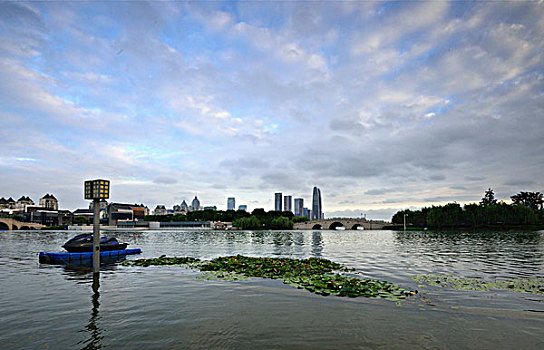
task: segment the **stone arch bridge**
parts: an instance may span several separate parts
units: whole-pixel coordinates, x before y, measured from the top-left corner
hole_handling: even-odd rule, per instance
[[[10,218],[0,218],[0,230],[34,230],[42,228],[46,226],[40,224],[23,222]]]
[[[363,219],[347,218],[338,218],[334,219],[314,220],[303,223],[295,223],[293,229],[310,230],[316,230],[320,229],[329,230],[334,230],[338,228],[338,227],[342,227],[347,230],[355,230],[359,229],[370,230],[378,230],[382,229],[386,224],[383,222],[379,222],[368,220]]]

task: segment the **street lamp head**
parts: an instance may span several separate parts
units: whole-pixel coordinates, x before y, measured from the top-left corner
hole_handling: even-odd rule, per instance
[[[93,180],[85,181],[84,189],[84,193],[85,199],[108,199],[109,195],[110,181],[108,180],[99,179]]]

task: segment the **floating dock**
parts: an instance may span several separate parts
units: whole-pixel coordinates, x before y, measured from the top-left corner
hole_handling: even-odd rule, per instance
[[[78,253],[48,252],[44,251],[39,253],[39,262],[43,264],[77,265],[79,266],[86,265],[92,265],[92,258],[93,252],[86,252]],[[100,251],[100,259],[101,263],[107,263],[125,259],[126,255],[139,254],[141,253],[141,249],[138,248],[134,249],[129,249],[109,251]]]

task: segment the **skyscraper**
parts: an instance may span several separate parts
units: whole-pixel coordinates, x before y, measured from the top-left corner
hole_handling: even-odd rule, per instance
[[[227,202],[227,210],[235,210],[235,198],[233,197],[228,197]]]
[[[304,216],[303,207],[304,205],[303,198],[295,198],[294,203],[294,215],[298,217],[300,217]]]
[[[275,210],[278,211],[282,211],[282,193],[275,193]]]
[[[286,211],[292,211],[292,196],[289,195],[288,197],[287,194],[284,198],[284,206],[283,210]]]
[[[313,191],[312,206],[312,211],[311,216],[312,214],[312,220],[317,220],[322,219],[322,204],[320,188],[314,187]]]

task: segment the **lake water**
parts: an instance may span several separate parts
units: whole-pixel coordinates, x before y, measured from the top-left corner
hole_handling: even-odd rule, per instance
[[[209,349],[442,349],[544,349],[544,296],[496,290],[488,292],[454,290],[419,286],[411,277],[416,274],[444,273],[495,280],[544,276],[544,231],[487,233],[366,231],[304,231],[226,232],[173,230],[164,231],[115,232],[119,240],[128,242],[130,248],[141,248],[143,253],[130,259],[170,256],[189,256],[204,259],[237,254],[257,256],[304,258],[323,257],[355,269],[369,277],[394,282],[407,289],[419,289],[419,294],[399,304],[390,301],[317,295],[285,285],[279,280],[250,279],[245,281],[202,280],[198,271],[176,266],[133,267],[116,265],[100,272],[99,293],[94,293],[92,273],[67,267],[38,264],[38,253],[43,250],[58,251],[63,243],[77,233],[65,231],[48,232],[28,231],[0,232],[0,349],[86,349],[107,348],[172,349],[176,348]]]

